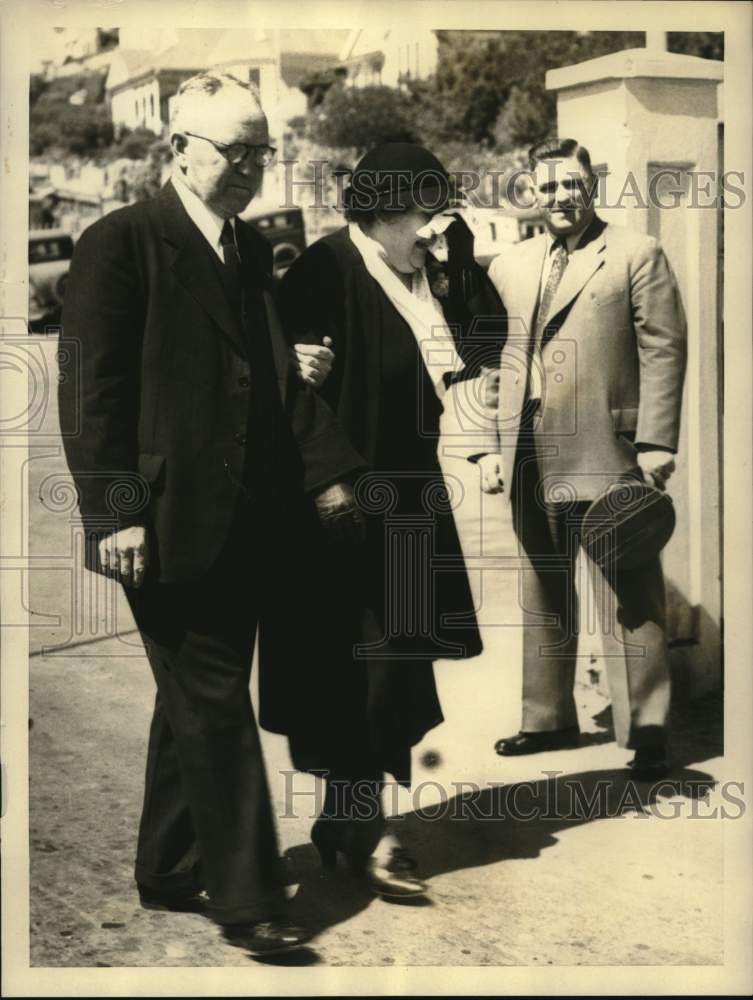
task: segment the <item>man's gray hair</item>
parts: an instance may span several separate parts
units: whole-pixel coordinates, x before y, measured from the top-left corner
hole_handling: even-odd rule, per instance
[[[184,81],[180,86],[172,103],[171,111],[170,128],[171,133],[181,130],[181,119],[186,116],[186,111],[195,98],[211,98],[219,92],[232,87],[238,87],[248,92],[258,106],[259,110],[263,115],[259,91],[253,83],[244,81],[229,73],[218,71],[206,71],[197,74]]]

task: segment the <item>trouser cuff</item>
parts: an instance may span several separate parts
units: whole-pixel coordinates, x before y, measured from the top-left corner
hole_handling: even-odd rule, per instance
[[[137,883],[155,891],[164,892],[191,890],[201,891],[204,887],[199,865],[186,872],[163,874],[154,874],[137,862],[134,871],[135,879]]]

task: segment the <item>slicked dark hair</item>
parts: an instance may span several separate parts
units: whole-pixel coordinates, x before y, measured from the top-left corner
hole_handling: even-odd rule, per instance
[[[534,170],[539,162],[546,160],[571,158],[573,155],[590,176],[593,176],[590,154],[586,147],[580,145],[576,139],[568,138],[550,137],[531,147],[529,151],[529,169]]]

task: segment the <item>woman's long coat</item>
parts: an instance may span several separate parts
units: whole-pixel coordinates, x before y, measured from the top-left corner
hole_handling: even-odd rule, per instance
[[[289,595],[286,608],[304,608],[303,614],[283,627],[261,629],[261,721],[265,728],[287,733],[309,763],[322,734],[341,728],[343,720],[362,719],[367,698],[374,698],[364,668],[390,673],[381,714],[403,745],[411,745],[442,720],[429,661],[437,658],[468,658],[481,652],[481,642],[457,533],[436,455],[441,406],[422,363],[416,363],[418,412],[401,425],[391,414],[400,412],[399,401],[386,397],[381,381],[384,368],[383,346],[394,336],[413,333],[366,268],[345,227],[310,246],[287,273],[279,293],[280,313],[289,343],[332,341],[336,363],[320,391],[363,462],[363,471],[352,483],[368,521],[367,541],[359,546],[338,545],[325,535],[312,518],[297,537],[299,571],[295,580],[282,581]],[[476,266],[461,284],[473,297],[442,302],[466,366],[463,377],[477,373],[480,364],[499,351],[503,309],[485,274]],[[488,317],[480,341],[472,343],[472,314]],[[366,642],[369,648],[353,661],[353,645]],[[489,316],[497,323],[491,339]],[[437,573],[440,558],[447,569]]]

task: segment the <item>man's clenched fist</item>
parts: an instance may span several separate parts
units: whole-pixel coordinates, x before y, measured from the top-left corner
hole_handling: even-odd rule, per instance
[[[139,587],[143,580],[149,557],[146,528],[139,526],[133,526],[114,533],[102,539],[99,544],[99,553],[102,567],[118,574],[121,580],[126,586]]]

